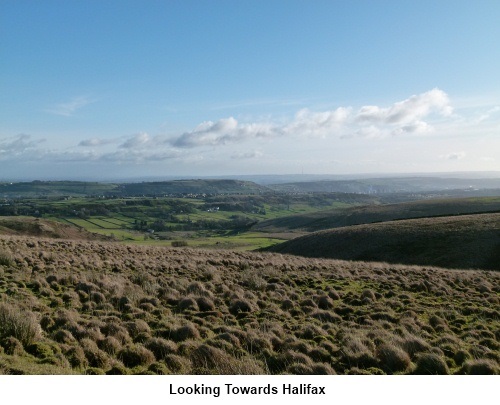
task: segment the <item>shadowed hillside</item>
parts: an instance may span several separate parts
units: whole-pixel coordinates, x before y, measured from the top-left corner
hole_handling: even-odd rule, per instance
[[[121,245],[114,243],[53,240],[27,237],[1,236],[0,242],[0,373],[8,374],[391,374],[499,374],[500,313],[499,309],[500,273],[470,270],[466,271],[316,259],[251,252],[245,253]]]
[[[347,260],[380,261],[392,263],[427,265],[451,268],[476,268],[500,270],[500,214],[478,214],[450,217],[428,218],[407,220],[352,226],[317,232],[270,247],[269,251],[312,257],[333,258]]]
[[[436,216],[461,215],[466,214],[492,212],[500,212],[500,197],[487,197],[485,198],[471,198],[428,200],[395,204],[373,205],[323,211],[284,217],[260,222],[253,229],[266,232],[284,232],[292,230],[308,231],[309,232],[346,226],[413,218],[420,218]]]

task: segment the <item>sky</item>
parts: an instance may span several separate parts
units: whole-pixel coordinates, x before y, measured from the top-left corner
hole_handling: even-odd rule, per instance
[[[163,1],[101,0],[0,0],[0,180],[72,179],[109,180],[120,178],[289,174],[425,173],[429,172],[500,171],[500,1],[314,0]]]

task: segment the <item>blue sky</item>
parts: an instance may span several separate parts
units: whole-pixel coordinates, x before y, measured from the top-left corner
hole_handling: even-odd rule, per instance
[[[500,47],[500,5],[499,1],[318,1],[125,1],[59,1],[1,0],[0,11],[0,179],[74,178],[105,179],[148,176],[184,176],[310,173],[323,174],[500,171]]]

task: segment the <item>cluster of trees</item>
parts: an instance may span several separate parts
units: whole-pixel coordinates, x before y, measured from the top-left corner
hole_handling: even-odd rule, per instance
[[[242,231],[247,229],[256,223],[257,221],[251,218],[241,215],[232,215],[229,220],[208,220],[210,219],[193,221],[187,219],[183,220],[174,217],[171,222],[167,222],[162,219],[158,219],[154,221],[150,222],[143,220],[136,220],[134,224],[134,229],[142,231],[153,230],[154,232],[177,231],[215,230],[225,230]]]

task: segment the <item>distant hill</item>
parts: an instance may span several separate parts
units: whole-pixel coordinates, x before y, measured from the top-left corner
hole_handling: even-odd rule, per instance
[[[338,192],[361,193],[375,193],[379,194],[388,193],[403,193],[426,192],[448,190],[466,189],[470,190],[479,189],[500,189],[500,178],[483,178],[477,179],[461,178],[419,177],[398,177],[396,178],[376,178],[345,180],[328,180],[306,181],[269,185],[269,187],[277,191],[300,192]]]
[[[352,226],[317,232],[265,249],[269,251],[308,257],[329,258],[360,261],[373,261],[454,268],[472,268],[500,270],[500,213],[495,214],[484,214],[404,220],[381,223]]]
[[[128,183],[120,185],[121,193],[125,195],[155,195],[178,194],[256,194],[271,190],[250,181],[209,179],[198,179],[196,180],[179,180],[160,182],[132,183]]]
[[[274,177],[268,176],[264,185],[255,182],[235,179],[216,179],[210,178],[161,181],[107,183],[79,181],[43,181],[19,182],[6,182],[0,183],[0,197],[4,198],[54,196],[78,196],[101,195],[110,196],[184,194],[247,194],[267,192],[272,191],[290,193],[357,193],[383,195],[388,194],[429,193],[446,191],[452,194],[482,195],[485,189],[491,195],[500,195],[500,178],[482,178],[478,179],[462,178],[420,177],[376,178],[333,180],[309,180],[286,183],[267,184]],[[254,180],[263,181],[258,175]]]
[[[103,235],[95,234],[73,226],[64,224],[59,222],[31,217],[0,217],[0,235],[12,235],[33,236],[45,238],[75,239],[78,240],[109,240],[111,239]]]
[[[57,196],[66,195],[76,196],[97,195],[110,195],[119,193],[117,184],[92,182],[72,181],[33,181],[31,182],[0,183],[0,197],[8,198],[23,197]]]
[[[318,212],[289,216],[260,222],[255,226],[254,230],[269,232],[307,231],[309,232],[346,226],[405,219],[478,213],[500,212],[500,197],[482,197],[475,198],[428,200],[395,204],[361,206],[344,209],[327,210]]]
[[[190,194],[255,194],[270,191],[268,188],[249,181],[209,179],[178,180],[159,182],[125,183],[118,184],[91,182],[67,181],[38,181],[14,183],[0,183],[0,197],[6,198],[29,197],[74,196],[91,196],[95,195],[116,196],[139,196],[146,195],[150,196]]]

